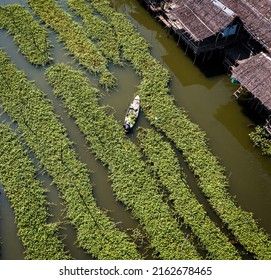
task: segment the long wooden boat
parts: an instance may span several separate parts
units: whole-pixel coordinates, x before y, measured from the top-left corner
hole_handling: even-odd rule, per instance
[[[128,109],[126,113],[124,122],[123,126],[125,130],[127,133],[132,129],[136,122],[138,118],[140,109],[140,97],[137,95],[134,99],[133,101],[128,108]]]

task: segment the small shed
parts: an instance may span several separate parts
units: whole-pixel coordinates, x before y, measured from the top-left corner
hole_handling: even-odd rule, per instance
[[[237,80],[240,84],[240,88],[235,92],[236,98],[242,92],[249,92],[253,98],[257,100],[260,106],[260,110],[265,109],[268,115],[271,115],[271,61],[271,56],[268,54],[262,52],[245,60],[238,61],[238,66],[233,66],[231,76],[233,80]]]
[[[236,40],[238,33],[238,21],[236,13],[230,9],[221,2],[217,0],[185,0],[181,1],[177,0],[166,0],[163,5],[163,13],[162,15],[169,24],[171,28],[187,45],[189,47],[193,50],[195,54],[203,53],[217,49],[221,49],[228,45],[232,44]]]

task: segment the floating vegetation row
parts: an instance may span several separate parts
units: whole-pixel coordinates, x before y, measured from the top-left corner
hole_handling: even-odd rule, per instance
[[[240,259],[238,252],[228,239],[212,221],[207,214],[204,208],[197,200],[187,183],[185,178],[185,174],[181,171],[178,159],[174,151],[169,143],[164,141],[162,136],[153,130],[140,128],[138,134],[139,144],[144,154],[147,158],[151,166],[151,170],[155,173],[162,185],[170,194],[169,199],[174,202],[174,206],[177,212],[183,219],[186,225],[188,225],[199,239],[203,247],[208,251],[208,255],[210,259]]]
[[[158,193],[157,182],[149,174],[146,170],[146,166],[139,152],[134,144],[128,140],[121,125],[110,115],[106,115],[106,108],[99,106],[97,97],[98,91],[90,87],[88,80],[85,78],[81,72],[73,70],[68,66],[62,64],[50,67],[46,74],[49,82],[54,88],[54,92],[56,96],[61,97],[64,101],[64,106],[68,108],[70,115],[74,117],[77,124],[99,159],[108,166],[113,189],[117,196],[118,200],[122,201],[132,212],[133,216],[137,218],[149,237],[151,246],[154,248],[158,258],[167,259],[199,259],[200,257],[195,248],[185,236],[179,228],[177,221],[173,218],[169,206],[162,199],[162,195]]]
[[[167,95],[167,88],[159,83],[159,72],[155,71],[156,75],[151,75],[143,80],[139,87],[139,95],[141,96],[143,109],[147,117],[154,126],[164,132],[168,138],[172,140],[177,148],[181,151],[185,160],[198,181],[198,184],[204,194],[209,200],[210,204],[223,221],[233,233],[239,242],[249,251],[255,254],[258,259],[271,259],[271,243],[270,236],[260,228],[254,219],[252,214],[242,210],[235,202],[227,191],[228,181],[224,171],[218,160],[211,152],[208,146],[205,133],[195,124],[190,121],[185,111],[176,107],[171,97]],[[160,79],[165,77],[163,72]]]
[[[48,210],[48,203],[46,200],[45,191],[41,183],[35,179],[36,170],[15,133],[10,131],[7,126],[0,124],[0,174],[1,182],[4,186],[5,192],[15,213],[15,219],[18,229],[18,234],[21,239],[25,249],[25,259],[59,260],[71,258],[69,254],[65,252],[64,245],[61,241],[57,223],[46,223],[49,216]]]
[[[58,38],[65,46],[70,53],[75,56],[79,63],[90,71],[95,74],[100,74],[100,84],[107,89],[114,87],[116,84],[116,79],[112,73],[107,70],[107,60],[103,56],[96,46],[89,38],[83,27],[71,19],[73,18],[59,6],[55,0],[27,0],[27,2],[37,15],[50,27],[59,34]]]
[[[129,259],[140,258],[134,245],[124,233],[120,233],[109,219],[96,207],[86,169],[77,160],[64,128],[59,123],[52,111],[52,106],[44,101],[44,97],[7,59],[0,50],[0,98],[3,103],[3,107],[18,124],[28,145],[32,148],[51,175],[58,186],[66,203],[67,215],[77,230],[79,244],[91,254],[99,259],[124,258]],[[135,70],[142,78],[138,93],[141,97],[144,113],[151,123],[166,134],[182,152],[187,163],[198,179],[199,186],[219,216],[248,251],[252,252],[260,259],[271,259],[271,245],[270,238],[256,223],[251,213],[246,212],[236,205],[226,188],[228,181],[219,162],[209,149],[205,133],[195,124],[190,121],[185,111],[176,107],[172,99],[168,94],[169,73],[148,53],[148,45],[124,16],[112,9],[106,0],[94,0],[89,4],[104,17],[116,33],[116,39],[123,52],[123,57],[132,63]],[[79,108],[77,97],[69,96],[69,104],[77,103],[71,111],[100,159],[109,166],[114,188],[119,200],[124,201],[127,206],[133,209],[134,216],[138,217],[151,238],[153,247],[159,252],[161,258],[195,258],[199,257],[189,242],[183,236],[172,219],[167,207],[160,202],[161,198],[157,193],[156,182],[146,173],[144,165],[136,153],[136,149],[125,141],[125,146],[118,140],[124,138],[122,129],[105,114],[104,108],[98,107],[94,94],[89,94],[93,100],[88,100],[83,90]],[[91,71],[102,75],[100,83],[109,88],[115,83],[114,77],[106,68],[106,61],[96,47],[87,39],[87,35],[79,25],[52,0],[28,0],[31,6],[45,22],[60,34],[60,39],[65,42],[67,49],[86,67]],[[71,88],[78,92],[78,88],[86,90],[77,83],[65,88],[67,95]],[[127,164],[135,158],[137,165]],[[88,112],[90,104],[94,112]],[[143,174],[134,178],[139,171]],[[145,201],[151,201],[146,208]],[[81,110],[84,114],[80,115]]]
[[[31,14],[23,6],[16,4],[12,5],[0,6],[0,29],[7,29],[8,33],[12,35],[15,43],[18,47],[20,52],[29,60],[29,62],[35,65],[44,65],[52,60],[50,52],[51,47],[50,42],[47,38],[48,37],[48,33],[45,28],[41,27],[38,22],[36,22]]]
[[[254,146],[261,148],[262,154],[270,156],[271,154],[271,143],[270,136],[266,131],[264,127],[260,126],[256,126],[255,131],[251,132],[249,135],[250,138],[254,144]]]
[[[213,208],[223,221],[233,233],[240,243],[249,251],[255,254],[258,259],[271,259],[271,243],[270,236],[260,228],[254,219],[252,214],[245,211],[238,207],[233,199],[229,194],[226,188],[229,184],[224,169],[220,164],[218,160],[211,152],[207,142],[205,133],[195,124],[190,121],[185,111],[175,105],[172,97],[168,95],[169,91],[168,84],[170,79],[168,71],[159,64],[150,54],[144,41],[131,23],[126,19],[124,15],[118,13],[110,6],[110,2],[106,0],[92,0],[90,3],[108,22],[114,26],[116,34],[123,51],[123,55],[127,60],[131,62],[136,72],[142,77],[142,81],[139,87],[138,93],[141,97],[143,110],[150,123],[160,130],[164,132],[168,138],[172,140],[176,146],[183,154],[185,160],[198,180],[198,184],[204,194],[208,199]]]
[[[82,19],[88,35],[91,38],[98,41],[97,45],[99,49],[106,58],[111,61],[115,64],[121,64],[120,49],[118,43],[116,39],[116,35],[110,24],[103,20],[98,16],[94,14],[94,10],[83,0],[68,0],[68,4],[71,9],[76,12],[76,15],[80,16]]]
[[[36,88],[34,84],[28,81],[24,73],[18,70],[8,59],[4,53],[0,50],[0,100],[4,110],[8,113],[12,120],[17,122],[20,130],[26,143],[34,152],[49,174],[58,188],[65,203],[67,216],[74,227],[77,231],[77,240],[80,246],[97,259],[140,259],[141,257],[137,250],[136,245],[131,241],[129,236],[125,233],[116,228],[115,224],[97,207],[92,192],[92,187],[89,178],[89,174],[85,165],[78,160],[71,143],[68,139],[66,129],[62,126],[58,117],[54,114],[52,105],[45,98],[44,94]]]
[[[157,67],[158,64],[154,58],[150,55],[148,51],[150,46],[148,42],[142,37],[140,35],[133,24],[131,24],[123,14],[118,13],[110,6],[110,2],[106,0],[97,1],[84,0],[90,3],[88,4],[97,12],[107,21],[110,26],[112,26],[115,32],[118,44],[123,52],[123,58],[132,63],[134,69],[141,77],[153,74],[156,72],[151,73],[148,71],[153,70],[153,67]],[[169,74],[162,66],[160,70],[165,70],[166,76],[169,80]],[[148,54],[148,60],[144,62],[145,55]],[[143,62],[143,66],[139,64]]]

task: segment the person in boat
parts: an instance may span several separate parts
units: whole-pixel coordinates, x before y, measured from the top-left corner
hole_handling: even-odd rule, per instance
[[[130,124],[129,123],[125,123],[123,126],[126,131],[128,131],[130,128]]]

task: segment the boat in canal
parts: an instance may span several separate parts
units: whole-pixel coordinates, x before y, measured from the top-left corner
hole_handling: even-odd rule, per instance
[[[124,122],[123,126],[127,134],[132,129],[136,122],[138,118],[140,109],[140,98],[137,94],[134,99],[133,101],[128,108],[127,112],[126,113]]]

